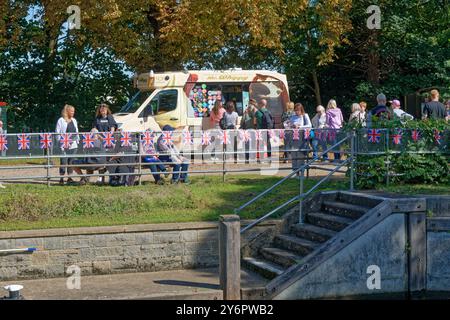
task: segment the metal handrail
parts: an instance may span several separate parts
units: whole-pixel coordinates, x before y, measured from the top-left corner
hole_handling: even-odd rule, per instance
[[[349,158],[341,163],[331,172],[326,176],[323,178],[307,192],[294,197],[278,207],[274,209],[260,218],[247,225],[247,226],[241,229],[240,233],[243,233],[248,230],[252,228],[261,222],[265,220],[280,210],[292,203],[303,198],[305,198],[311,194],[314,191],[333,174],[336,172],[338,172],[339,168],[340,168],[349,162],[351,158]]]
[[[238,213],[248,206],[264,196],[270,192],[278,186],[282,184],[287,180],[302,170],[308,169],[311,164],[317,161],[325,154],[332,151],[334,149],[342,144],[348,140],[350,136],[348,136],[343,139],[331,147],[324,151],[316,158],[309,161],[308,162],[292,172],[281,180],[255,197],[254,198],[238,208],[237,207],[234,211],[236,215]]]

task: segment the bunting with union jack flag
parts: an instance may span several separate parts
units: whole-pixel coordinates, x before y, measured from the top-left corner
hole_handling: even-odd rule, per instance
[[[8,150],[8,145],[7,138],[6,134],[0,134],[0,151],[4,151]]]
[[[144,147],[149,147],[153,145],[154,145],[155,140],[155,136],[153,132],[154,131],[148,130],[150,131],[146,131],[140,136],[141,140],[141,144],[142,143]]]
[[[293,129],[293,140],[300,140],[300,130],[298,129]]]
[[[48,149],[52,147],[52,135],[49,133],[42,133],[44,134],[40,134],[40,149]]]
[[[412,139],[414,142],[418,142],[420,138],[420,134],[419,130],[415,129],[416,130],[412,130],[411,135]]]
[[[393,141],[394,145],[398,145],[401,144],[402,137],[403,135],[401,130],[397,130],[397,132],[396,130],[392,136]]]
[[[283,129],[278,129],[278,135],[280,140],[283,139],[284,141],[285,137],[285,130]]]
[[[310,139],[311,135],[311,129],[305,129],[304,132],[304,139]]]
[[[438,129],[434,130],[434,137],[435,141],[439,146],[441,143],[442,137],[442,133],[438,130],[436,130]]]
[[[30,138],[29,134],[22,133],[17,135],[18,139],[18,150],[29,150],[30,148]]]
[[[328,129],[327,134],[328,141],[333,142],[336,140],[336,131],[334,130],[329,130]]]
[[[229,132],[226,130],[224,130],[220,132],[220,136],[219,137],[222,143],[222,144],[226,145],[231,143]]]
[[[204,131],[202,131],[201,140],[202,145],[206,146],[211,144],[211,137],[209,133],[210,132]]]
[[[68,133],[64,133],[59,136],[60,140],[61,148],[65,149],[69,149],[73,141],[72,138],[72,134]]]
[[[192,133],[188,130],[184,130],[182,134],[183,140],[184,145],[192,145],[194,144],[193,137]]]
[[[241,130],[237,131],[239,132],[239,139],[244,142],[249,142],[251,140],[251,136],[249,130]]]
[[[109,132],[105,132],[104,134],[103,132],[103,146],[106,148],[110,148],[115,146],[115,142],[114,133]]]
[[[172,133],[171,131],[163,131],[162,136],[162,140],[165,145],[172,145],[173,142]]]
[[[381,139],[381,130],[377,129],[369,129],[368,132],[368,141],[371,143],[379,143]]]
[[[263,132],[260,130],[256,130],[255,133],[255,137],[256,141],[262,141],[263,139]]]
[[[132,145],[132,136],[130,132],[121,132],[121,136],[120,140],[121,144],[121,147],[128,147]]]
[[[87,133],[82,135],[83,140],[82,141],[83,149],[87,149],[94,148],[94,135],[91,133]]]

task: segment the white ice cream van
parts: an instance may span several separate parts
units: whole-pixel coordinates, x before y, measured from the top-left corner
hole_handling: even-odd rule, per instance
[[[276,128],[281,126],[281,116],[284,106],[289,100],[288,86],[286,76],[277,72],[261,70],[249,70],[232,69],[219,71],[194,71],[155,73],[151,72],[138,75],[134,77],[134,85],[139,91],[118,113],[114,114],[115,119],[121,128],[126,131],[144,131],[148,129],[160,131],[163,126],[168,124],[175,128],[184,127],[195,130],[205,130],[211,128],[209,113],[217,99],[221,99],[225,103],[233,99],[235,103],[237,111],[240,117],[248,105],[249,99],[253,98],[258,102],[263,99],[268,100],[268,107],[275,120]]]

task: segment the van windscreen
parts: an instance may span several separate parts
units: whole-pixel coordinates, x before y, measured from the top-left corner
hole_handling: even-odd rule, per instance
[[[127,104],[123,106],[119,112],[120,113],[132,113],[136,112],[139,108],[147,99],[152,93],[154,90],[152,91],[148,91],[144,92],[140,91],[135,94],[128,102]]]

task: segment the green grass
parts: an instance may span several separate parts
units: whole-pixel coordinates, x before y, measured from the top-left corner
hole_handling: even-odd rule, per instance
[[[232,214],[234,209],[243,204],[281,179],[280,177],[253,175],[228,176],[224,184],[221,176],[192,177],[192,185],[171,185],[157,186],[152,183],[134,187],[63,186],[52,186],[29,184],[8,184],[6,189],[0,189],[0,227],[1,231],[36,229],[133,224],[209,221],[217,221],[221,214]],[[299,181],[291,178],[280,188],[275,189],[268,198],[261,199],[241,213],[241,219],[253,219],[259,217],[298,194]],[[449,194],[449,185],[393,185],[388,188],[384,187],[379,190],[409,194]],[[321,190],[348,190],[348,183],[341,180],[327,182]],[[317,181],[311,179],[305,181],[305,192]]]
[[[278,181],[280,177],[268,177],[257,175],[243,175],[241,176],[229,176],[224,184],[221,176],[193,177],[191,185],[171,185],[157,186],[151,183],[142,186],[130,187],[66,186],[52,186],[24,184],[8,184],[7,189],[0,190],[0,230],[13,230],[91,226],[102,226],[126,224],[207,221],[217,221],[221,214],[232,214],[233,210]],[[275,190],[270,197],[259,201],[242,212],[241,219],[250,219],[258,217],[298,194],[299,180],[291,179],[281,187]],[[336,181],[329,184],[325,190],[345,188],[345,183]],[[314,181],[305,181],[305,186],[312,186]]]
[[[399,193],[409,195],[417,195],[421,194],[426,195],[450,195],[450,184],[432,185],[434,184],[420,184],[418,185],[391,185],[387,187],[383,187],[377,188],[380,190]]]

